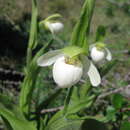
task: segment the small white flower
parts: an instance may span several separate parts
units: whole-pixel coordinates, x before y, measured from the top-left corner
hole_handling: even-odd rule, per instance
[[[37,63],[38,65],[43,67],[52,65],[53,63],[53,77],[54,81],[58,84],[58,86],[62,88],[66,88],[70,87],[75,84],[80,80],[82,76],[87,77],[89,77],[91,82],[93,86],[98,86],[101,82],[101,80],[100,75],[98,71],[92,62],[85,56],[81,56],[81,57],[80,61],[79,58],[73,59],[72,57],[72,59],[68,56],[61,51],[63,50],[54,50],[56,51],[52,51],[48,52],[40,57],[38,59]]]
[[[46,24],[45,24],[48,29],[53,33],[57,33],[63,30],[64,26],[63,23],[59,22],[53,22],[47,21]]]
[[[113,58],[112,57],[111,52],[104,46],[106,45],[102,43],[98,43],[96,44],[92,44],[90,47],[90,55],[93,61],[96,63],[100,62],[105,59],[109,61]]]
[[[81,78],[83,72],[83,68],[82,65],[75,65],[67,64],[65,61],[65,57],[60,57],[62,58],[58,58],[54,64],[53,67],[53,76],[54,80],[59,86],[64,88],[65,87],[69,87],[77,83]]]

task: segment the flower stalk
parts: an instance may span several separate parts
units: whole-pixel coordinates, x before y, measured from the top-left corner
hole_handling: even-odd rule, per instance
[[[63,115],[65,115],[69,106],[69,104],[73,90],[73,87],[69,88],[68,89],[67,95],[64,103]]]
[[[28,66],[32,58],[32,50],[36,47],[37,41],[37,19],[38,15],[37,2],[36,0],[32,0],[32,13],[31,24],[29,37],[29,41],[27,51],[27,66]]]
[[[39,66],[38,68],[34,62],[33,63],[32,52],[35,47],[36,47],[37,43],[37,29],[38,31],[37,26],[38,28],[37,23],[38,11],[37,6],[37,2],[36,0],[32,0],[32,14],[31,23],[29,39],[27,51],[26,68],[25,67],[26,71],[26,75],[22,84],[21,85],[20,102],[20,108],[21,110],[28,119],[29,115],[31,102],[32,94],[36,80],[36,77],[33,75],[37,75],[39,70]]]

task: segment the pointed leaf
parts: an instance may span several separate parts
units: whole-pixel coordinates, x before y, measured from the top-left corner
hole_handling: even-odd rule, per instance
[[[53,120],[52,122],[48,124],[45,130],[80,130],[81,125],[83,121],[81,120],[69,120],[63,116],[60,115],[58,119],[57,120]]]
[[[108,106],[106,112],[107,110],[107,115],[106,116],[109,122],[111,120],[112,121],[116,121],[116,109],[114,107],[110,106]]]
[[[86,46],[84,47],[88,48],[87,45],[83,45],[86,44],[87,44],[89,31],[90,27],[90,24],[92,16],[95,3],[95,0],[85,0],[81,13],[81,15],[78,22],[77,23],[74,29],[72,34],[71,43],[72,45],[76,45],[82,47]]]
[[[9,123],[10,125],[13,129],[14,130],[36,130],[36,124],[34,122],[30,122],[25,120],[19,119],[19,118],[15,116],[16,115],[7,109],[3,107],[0,107],[0,115],[6,119]]]

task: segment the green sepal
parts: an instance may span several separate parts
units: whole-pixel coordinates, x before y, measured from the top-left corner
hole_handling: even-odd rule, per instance
[[[45,23],[48,22],[54,22],[58,21],[54,19],[60,18],[63,17],[59,14],[58,13],[54,14],[48,17],[40,22],[39,23],[40,28],[43,24],[45,27]]]
[[[98,50],[104,50],[106,46],[106,44],[102,42],[97,42],[95,45]]]
[[[63,53],[71,58],[75,56],[78,56],[80,54],[85,54],[86,52],[84,49],[77,46],[70,46],[66,47],[62,49]]]
[[[46,18],[45,20],[49,21],[53,19],[53,20],[59,18],[61,18],[63,16],[57,13],[55,14],[54,14]]]

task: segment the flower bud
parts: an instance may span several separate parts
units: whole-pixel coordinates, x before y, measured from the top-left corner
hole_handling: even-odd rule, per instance
[[[99,62],[103,60],[103,58],[104,60],[106,55],[104,50],[101,50],[96,47],[96,46],[92,48],[91,51],[90,55],[93,61],[95,62]]]
[[[46,25],[49,30],[53,33],[57,33],[61,31],[64,27],[64,25],[60,22],[47,22]]]
[[[75,65],[69,64],[68,65],[65,61],[65,57],[60,57],[62,58],[57,59],[53,66],[53,76],[54,80],[58,85],[58,86],[62,88],[66,88],[70,87],[75,84],[80,80],[83,73],[83,69],[82,64]]]

